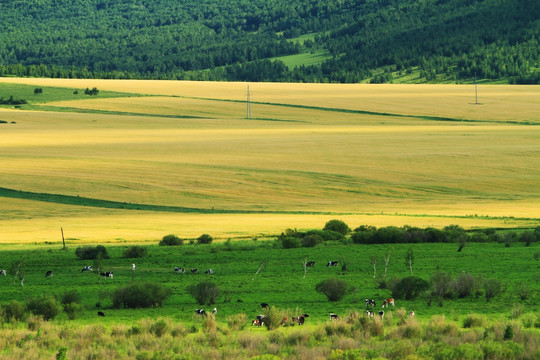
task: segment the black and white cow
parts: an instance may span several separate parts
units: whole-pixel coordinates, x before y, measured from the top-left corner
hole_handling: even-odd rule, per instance
[[[409,313],[409,317],[411,318],[415,317],[415,312],[412,310],[410,310]]]
[[[105,315],[102,311],[99,311],[98,310],[97,315],[101,317],[105,317]]]
[[[190,270],[192,274],[197,274],[198,273],[198,269],[197,268],[193,268]]]
[[[338,265],[338,261],[329,261],[326,266],[326,267],[335,266],[337,267]]]
[[[175,267],[174,270],[176,273],[180,273],[184,274],[186,270],[184,269],[186,268],[179,267]]]
[[[370,299],[365,299],[365,305],[366,307],[370,306],[374,307],[376,306],[376,302],[374,300]]]
[[[330,320],[334,321],[335,320],[339,320],[339,316],[337,314],[331,313],[330,314]]]
[[[81,272],[91,272],[93,271],[92,266],[86,266],[82,268]]]
[[[53,275],[53,271],[47,271],[46,276],[47,277],[52,277]]]
[[[135,271],[136,267],[136,266],[133,262],[131,265],[131,270],[134,271]]]
[[[7,271],[5,270],[0,270],[0,275],[7,276]]]
[[[267,309],[269,308],[269,304],[265,303],[262,303],[260,304],[262,309]]]
[[[374,316],[374,312],[370,310],[367,310],[366,312],[366,316],[373,318]]]
[[[384,317],[384,311],[382,310],[381,311],[380,310],[378,314],[382,320]]]
[[[306,263],[306,267],[314,267],[315,263],[315,261],[310,261]]]
[[[109,278],[113,279],[113,272],[104,272],[100,273],[100,276],[103,276],[105,278]]]
[[[209,269],[205,271],[205,274],[213,275],[214,273],[213,269]]]
[[[195,312],[195,314],[203,316],[207,315],[206,314],[206,313],[204,309],[196,309]]]

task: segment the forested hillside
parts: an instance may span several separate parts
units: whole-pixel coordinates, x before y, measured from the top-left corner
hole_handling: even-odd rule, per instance
[[[540,83],[540,2],[536,0],[275,0],[77,0],[66,2],[55,0],[0,0],[0,75],[62,77],[153,78],[216,80],[339,82],[404,82],[450,82],[471,81],[476,75],[479,79],[517,83]],[[303,59],[318,56],[323,60],[316,62],[285,64],[282,58]]]

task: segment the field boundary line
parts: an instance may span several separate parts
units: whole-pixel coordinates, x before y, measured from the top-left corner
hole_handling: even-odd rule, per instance
[[[275,210],[257,210],[211,209],[186,207],[165,205],[159,205],[141,204],[99,199],[69,195],[31,192],[0,187],[0,197],[20,199],[68,205],[114,209],[142,211],[183,213],[218,214],[278,214],[301,215],[322,215],[343,216],[350,215],[406,217],[446,218],[465,219],[474,218],[481,219],[498,220],[505,219],[533,221],[540,221],[540,218],[532,218],[508,216],[464,215],[451,215],[417,214],[374,212],[342,212],[320,211],[297,211]]]

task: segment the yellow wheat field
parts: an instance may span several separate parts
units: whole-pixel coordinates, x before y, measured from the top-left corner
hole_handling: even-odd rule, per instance
[[[251,104],[255,119],[245,119],[245,103],[217,100],[245,100],[246,84],[167,81],[66,80],[48,79],[1,79],[10,82],[83,88],[87,87],[155,95],[148,97],[95,99],[50,103],[49,106],[115,111],[117,115],[64,112],[47,112],[0,109],[0,119],[17,124],[0,124],[0,186],[11,189],[76,196],[139,204],[178,206],[204,209],[245,210],[251,214],[191,214],[116,210],[1,198],[0,241],[9,243],[59,241],[59,227],[64,227],[74,242],[155,241],[169,232],[190,238],[207,232],[218,238],[262,237],[278,233],[289,227],[321,228],[328,219],[341,218],[354,227],[364,224],[432,226],[459,224],[465,227],[513,226],[537,226],[540,212],[540,126],[519,124],[540,121],[540,87],[482,86],[482,105],[470,104],[470,86],[432,85],[395,85],[249,84],[253,101],[412,115],[408,118],[259,104]],[[424,115],[482,120],[478,122],[433,121],[416,117]]]

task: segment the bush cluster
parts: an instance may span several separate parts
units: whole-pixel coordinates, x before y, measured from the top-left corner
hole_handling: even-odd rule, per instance
[[[187,287],[187,292],[201,305],[210,305],[215,303],[217,298],[220,294],[220,290],[218,286],[214,283],[210,281],[204,281],[196,285],[191,285]]]
[[[146,256],[147,251],[147,247],[135,246],[131,246],[127,248],[122,252],[122,256],[125,258],[141,258],[145,256]]]
[[[429,283],[421,278],[413,276],[409,276],[401,279],[392,279],[390,282],[390,289],[393,297],[400,299],[412,300],[419,296],[421,293],[429,288]]]
[[[211,244],[213,240],[212,236],[211,236],[208,234],[203,234],[197,238],[197,242],[200,244]]]
[[[145,308],[161,306],[166,299],[171,295],[171,291],[169,289],[158,283],[142,282],[144,283],[136,283],[130,284],[124,287],[117,288],[114,292],[112,297],[113,307],[116,308]]]
[[[75,252],[75,254],[79,259],[86,260],[92,260],[98,258],[98,255],[101,254],[101,258],[106,259],[110,258],[105,247],[101,245],[99,245],[94,247],[92,246],[88,246],[78,247]]]
[[[338,301],[342,299],[345,295],[349,287],[348,283],[344,280],[337,278],[332,278],[321,281],[317,284],[315,288],[317,292],[322,293],[327,297],[329,301]]]
[[[184,241],[184,240],[173,234],[168,234],[170,235],[165,235],[159,243],[159,246],[175,246],[182,245]]]
[[[322,229],[324,230],[315,229],[304,232],[301,232],[295,229],[288,229],[278,236],[277,240],[284,249],[303,247],[314,247],[326,241],[336,241],[344,239],[344,234],[330,229]]]

